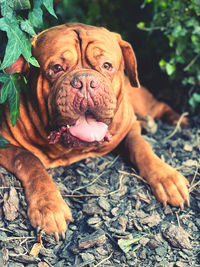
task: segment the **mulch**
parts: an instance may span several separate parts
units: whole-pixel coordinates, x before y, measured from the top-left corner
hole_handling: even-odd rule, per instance
[[[54,236],[44,234],[39,236],[31,226],[26,214],[27,205],[20,182],[11,174],[1,167],[0,168],[0,266],[13,267],[45,267],[49,266],[60,267],[69,266],[74,267],[113,266],[164,266],[173,267],[200,266],[200,184],[199,180],[200,176],[199,166],[200,160],[200,118],[194,116],[188,129],[177,129],[158,121],[158,129],[155,134],[147,133],[143,137],[152,145],[156,154],[187,177],[190,182],[190,207],[183,210],[178,207],[168,206],[164,207],[154,197],[149,186],[138,175],[137,171],[121,156],[114,154],[109,154],[103,157],[87,159],[67,167],[61,167],[47,170],[53,177],[60,190],[63,197],[72,210],[74,223],[69,225],[65,239],[57,243]]]

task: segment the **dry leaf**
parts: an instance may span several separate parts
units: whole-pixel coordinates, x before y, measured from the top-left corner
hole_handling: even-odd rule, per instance
[[[50,265],[45,262],[39,262],[38,265],[38,267],[49,267]]]
[[[34,256],[34,257],[38,256],[39,253],[42,247],[42,243],[35,243],[32,248],[29,254],[32,256]]]
[[[7,193],[6,195],[5,193],[4,198],[4,202],[3,209],[6,220],[12,221],[13,220],[18,217],[19,204],[19,200],[16,189],[13,187],[10,188],[9,198]]]

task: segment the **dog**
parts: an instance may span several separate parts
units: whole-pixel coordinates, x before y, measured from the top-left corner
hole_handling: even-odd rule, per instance
[[[164,204],[169,203],[176,206],[184,207],[184,201],[189,207],[188,181],[184,176],[158,158],[150,146],[141,135],[141,126],[139,120],[148,115],[154,118],[166,120],[169,124],[175,124],[180,116],[165,103],[157,101],[146,89],[140,86],[138,78],[136,57],[130,44],[122,39],[119,34],[111,32],[106,29],[77,23],[71,23],[51,28],[40,33],[32,39],[32,53],[39,63],[40,68],[29,66],[22,56],[14,63],[5,70],[9,74],[20,72],[24,74],[28,81],[29,93],[20,92],[20,115],[14,128],[10,123],[8,106],[5,106],[4,116],[1,124],[0,135],[10,141],[9,147],[1,150],[0,164],[19,178],[24,188],[28,207],[28,216],[33,227],[39,227],[49,234],[55,234],[57,241],[60,235],[64,238],[68,223],[73,221],[70,209],[64,201],[58,189],[46,169],[68,165],[88,157],[101,156],[113,150],[123,140],[124,148],[132,164],[138,167],[139,173],[148,183],[157,199]],[[182,119],[182,126],[187,125],[187,119]]]

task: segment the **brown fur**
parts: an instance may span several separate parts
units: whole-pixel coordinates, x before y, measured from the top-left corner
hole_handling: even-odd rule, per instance
[[[120,36],[105,29],[74,23],[55,27],[41,33],[33,41],[33,53],[40,65],[40,69],[32,67],[28,70],[22,57],[6,70],[10,74],[20,70],[26,73],[29,84],[29,94],[21,92],[20,107],[20,115],[16,125],[12,127],[10,122],[8,108],[5,106],[5,114],[0,131],[0,135],[9,140],[11,144],[9,148],[1,150],[0,164],[16,175],[21,181],[25,189],[26,198],[28,203],[28,215],[32,225],[41,227],[48,233],[58,233],[64,236],[67,226],[66,221],[72,221],[71,211],[63,200],[58,189],[44,168],[64,166],[88,157],[103,155],[111,151],[125,138],[125,147],[132,163],[138,166],[140,174],[150,184],[153,191],[158,200],[165,204],[169,203],[183,207],[184,200],[189,206],[188,182],[181,174],[158,158],[141,136],[141,127],[137,119],[149,115],[155,118],[167,120],[170,124],[175,124],[179,117],[167,104],[157,101],[145,88],[140,87],[137,75],[137,65],[134,53],[130,44],[122,40]],[[108,142],[104,142],[101,146],[66,148],[61,143],[49,144],[48,137],[51,128],[75,122],[80,113],[89,106],[96,118],[108,124],[112,140]],[[88,84],[90,77],[100,83],[95,88],[95,93],[91,88],[87,90],[88,98],[84,98],[71,84],[79,73],[82,80]],[[102,64],[109,59],[115,67],[113,71],[102,70]],[[60,64],[64,70],[63,72],[54,72],[53,64]],[[187,125],[187,120],[183,119],[182,125]],[[124,74],[126,68],[127,79]]]

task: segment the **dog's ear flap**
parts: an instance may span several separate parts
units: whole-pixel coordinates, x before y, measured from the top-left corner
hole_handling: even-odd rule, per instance
[[[25,74],[27,72],[28,68],[28,64],[22,55],[16,60],[16,61],[4,70],[6,73],[11,75],[12,74],[19,72],[23,74]]]
[[[115,35],[121,48],[125,64],[125,69],[130,81],[132,86],[135,87],[140,87],[140,84],[138,78],[137,67],[137,63],[134,51],[133,50],[131,45],[127,42],[123,40],[119,34],[115,33]]]

